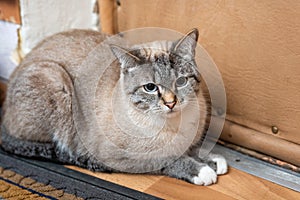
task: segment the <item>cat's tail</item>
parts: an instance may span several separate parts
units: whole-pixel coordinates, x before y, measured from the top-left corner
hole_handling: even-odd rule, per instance
[[[9,134],[6,129],[4,125],[2,123],[1,128],[1,148],[7,152],[27,157],[39,158],[43,158],[52,160],[56,160],[57,159],[55,151],[55,147],[53,143],[45,143],[30,141],[22,140],[14,137],[10,135]]]

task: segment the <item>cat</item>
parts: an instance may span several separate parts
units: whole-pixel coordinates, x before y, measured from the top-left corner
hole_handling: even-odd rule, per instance
[[[184,36],[174,41],[158,41],[127,47],[122,47],[116,44],[105,45],[115,59],[101,74],[95,83],[92,78],[99,75],[85,75],[85,68],[97,71],[104,64],[106,59],[104,53],[108,50],[100,45],[111,37],[96,31],[84,30],[72,30],[51,36],[38,44],[25,58],[12,74],[10,78],[3,110],[3,119],[1,129],[1,145],[4,150],[16,154],[29,157],[49,159],[80,166],[94,171],[136,173],[145,173],[165,175],[190,182],[199,185],[209,185],[217,182],[217,175],[227,173],[227,163],[223,156],[211,153],[204,157],[198,157],[202,139],[205,134],[209,116],[209,105],[201,86],[203,82],[195,61],[195,50],[198,38],[198,29],[193,29]],[[90,95],[90,84],[95,86],[94,96]],[[91,55],[98,47],[99,51]],[[94,123],[98,125],[89,125]]]

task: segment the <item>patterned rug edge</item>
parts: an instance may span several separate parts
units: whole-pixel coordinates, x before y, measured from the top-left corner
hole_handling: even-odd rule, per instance
[[[9,154],[0,149],[0,199],[18,199],[22,197],[22,199],[100,199],[159,199],[159,198],[122,186],[67,168],[60,164],[44,161],[29,159]]]

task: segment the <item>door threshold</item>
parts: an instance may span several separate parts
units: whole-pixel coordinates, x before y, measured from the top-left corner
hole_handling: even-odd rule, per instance
[[[258,159],[223,146],[218,143],[214,148],[212,152],[220,154],[224,156],[228,162],[229,166],[239,170],[250,174],[264,179],[285,187],[296,191],[300,193],[300,173],[295,172],[272,164]]]

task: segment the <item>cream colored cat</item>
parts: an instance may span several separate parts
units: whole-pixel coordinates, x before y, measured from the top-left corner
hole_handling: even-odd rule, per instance
[[[185,180],[192,183],[202,185],[209,185],[216,182],[218,174],[223,174],[227,172],[227,165],[225,159],[219,155],[210,154],[204,158],[199,158],[199,149],[201,145],[201,138],[206,130],[208,114],[208,108],[201,85],[201,77],[194,59],[198,35],[198,31],[194,29],[181,38],[175,41],[157,41],[145,44],[137,45],[129,49],[114,45],[110,45],[111,51],[117,60],[104,70],[98,81],[91,84],[96,86],[94,96],[83,95],[91,104],[86,104],[78,94],[85,94],[90,88],[89,77],[82,73],[85,66],[96,70],[104,63],[106,57],[99,53],[94,60],[90,53],[96,50],[103,41],[110,38],[100,33],[92,31],[76,30],[57,34],[44,40],[25,58],[12,75],[9,81],[7,95],[5,102],[2,127],[2,147],[7,151],[24,156],[48,158],[98,171],[162,174]],[[90,106],[94,113],[90,115],[85,106]]]

